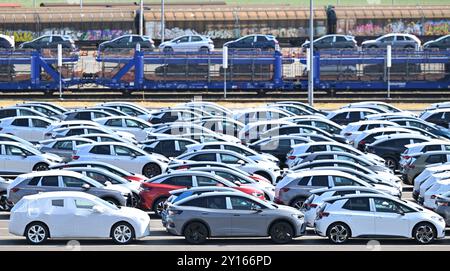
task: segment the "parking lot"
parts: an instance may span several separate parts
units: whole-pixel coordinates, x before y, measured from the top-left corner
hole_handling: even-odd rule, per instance
[[[159,251],[260,251],[279,251],[283,250],[294,251],[400,251],[408,250],[409,251],[450,251],[450,236],[438,241],[433,244],[424,246],[416,244],[413,240],[391,239],[378,240],[358,239],[350,240],[347,244],[341,245],[330,245],[329,241],[325,238],[316,236],[310,228],[306,235],[295,239],[292,243],[274,246],[269,238],[235,238],[231,239],[223,238],[216,238],[209,240],[206,244],[197,246],[187,245],[183,237],[174,236],[166,232],[165,228],[161,224],[160,219],[150,213],[151,221],[151,236],[145,238],[129,245],[125,247],[111,244],[111,240],[51,240],[47,244],[38,246],[32,246],[28,245],[23,237],[14,236],[8,233],[8,225],[9,213],[4,212],[0,212],[0,251],[43,251],[47,250],[70,251],[115,251],[132,250]],[[405,186],[403,194],[405,199],[411,199],[411,186]],[[450,232],[449,228],[446,232]]]

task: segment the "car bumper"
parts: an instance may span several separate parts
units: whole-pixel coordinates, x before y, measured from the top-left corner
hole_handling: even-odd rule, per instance
[[[140,233],[136,233],[136,237],[134,238],[139,239],[140,239],[150,235],[150,221],[147,226],[144,228],[143,229]]]
[[[314,225],[314,232],[318,235],[324,237],[326,236],[326,229],[323,224],[325,224],[319,221],[315,221],[313,227]]]
[[[418,201],[419,196],[419,192],[414,190],[412,193],[412,196],[415,201]]]

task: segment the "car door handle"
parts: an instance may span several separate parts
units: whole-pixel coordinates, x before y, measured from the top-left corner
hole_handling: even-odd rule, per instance
[[[232,216],[240,216],[240,214],[235,214]]]
[[[200,214],[204,215],[208,215],[210,213],[206,212],[203,212]]]

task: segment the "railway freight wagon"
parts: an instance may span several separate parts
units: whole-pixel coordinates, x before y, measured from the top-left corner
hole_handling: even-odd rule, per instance
[[[168,7],[165,12],[165,38],[170,39],[185,34],[199,33],[209,36],[216,41],[216,47],[220,47],[225,41],[249,34],[259,33],[266,34],[272,34],[285,44],[298,45],[306,39],[308,31],[308,22],[309,12],[307,8],[288,6],[278,7],[273,5],[268,8],[240,7],[229,6],[217,7]],[[0,13],[0,33],[10,35],[15,37],[16,44],[30,40],[44,34],[62,34],[69,35],[81,45],[90,45],[94,46],[101,42],[129,33],[136,33],[136,6],[104,7],[86,7],[82,9],[72,6],[68,7],[41,7],[36,9],[14,8],[1,8]],[[442,35],[450,34],[450,6],[413,6],[387,7],[383,6],[371,7],[337,7],[337,32],[356,36],[360,39],[379,36],[386,33],[395,32],[411,33],[421,37],[423,41]],[[145,11],[145,33],[157,41],[161,38],[160,11],[157,6]],[[324,8],[320,7],[315,10],[315,21],[314,32],[317,37],[326,34],[326,14]]]

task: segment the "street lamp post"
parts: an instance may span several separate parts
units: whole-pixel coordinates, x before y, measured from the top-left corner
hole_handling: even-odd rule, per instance
[[[145,1],[141,0],[140,3],[139,26],[139,35],[142,36],[144,35],[144,30],[143,32],[144,27],[143,23],[144,19],[144,2]]]
[[[314,52],[313,54],[314,48],[314,40],[313,42],[314,34],[314,27],[313,22],[314,24],[313,15],[313,0],[310,0],[310,10],[309,31],[309,37],[310,41],[309,52],[309,64],[308,85],[308,104],[313,107],[314,99],[314,85],[313,74],[313,70],[314,64],[313,66],[314,59],[313,61]]]
[[[165,10],[164,12],[165,5],[164,0],[161,0],[161,42],[164,42],[165,36],[165,20],[164,16]]]

